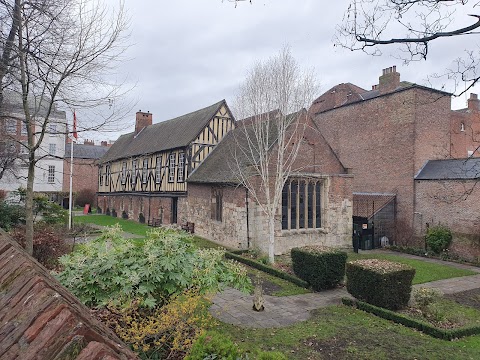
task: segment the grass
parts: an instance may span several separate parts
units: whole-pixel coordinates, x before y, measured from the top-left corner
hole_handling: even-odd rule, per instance
[[[245,329],[226,324],[220,324],[217,330],[226,333],[245,351],[257,349],[268,350],[277,350],[287,354],[289,359],[328,359],[332,358],[343,359],[469,359],[477,359],[480,348],[480,336],[474,336],[451,342],[435,339],[421,333],[361,311],[343,306],[333,306],[315,310],[311,319],[285,328],[275,329]]]
[[[477,273],[469,270],[460,269],[447,265],[443,265],[435,263],[431,263],[420,260],[412,259],[400,256],[388,254],[364,254],[348,253],[348,261],[351,261],[361,259],[369,259],[371,258],[380,259],[398,262],[406,264],[416,269],[416,273],[412,284],[420,284],[433,281],[478,274]]]
[[[93,224],[101,226],[111,226],[116,224],[120,224],[123,230],[123,231],[145,237],[147,232],[153,228],[146,224],[142,224],[132,220],[128,220],[114,217],[106,215],[89,215],[87,216],[78,216],[74,218],[74,222],[78,224]],[[222,248],[222,246],[203,238],[197,236],[193,236],[192,243],[199,248]]]

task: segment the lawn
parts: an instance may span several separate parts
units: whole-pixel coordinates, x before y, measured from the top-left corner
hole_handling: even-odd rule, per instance
[[[451,342],[435,339],[429,336],[356,309],[343,306],[332,306],[314,311],[311,319],[285,328],[275,329],[245,329],[226,324],[220,324],[217,330],[227,334],[244,350],[260,349],[267,350],[277,350],[287,354],[289,359],[425,359],[477,359],[480,351],[480,336],[473,336]]]
[[[439,280],[477,274],[478,273],[468,270],[460,269],[447,265],[442,265],[404,257],[398,255],[371,253],[373,254],[364,254],[348,253],[348,261],[371,258],[388,260],[406,264],[416,269],[416,273],[412,284],[419,284]]]
[[[132,220],[128,220],[120,218],[104,215],[88,215],[86,216],[78,216],[74,218],[74,222],[80,224],[93,224],[103,226],[111,226],[116,224],[120,224],[123,230],[123,231],[145,237],[147,232],[153,228],[145,224],[142,224]],[[192,242],[199,248],[220,248],[221,246],[206,239],[202,238],[198,236],[193,236]]]

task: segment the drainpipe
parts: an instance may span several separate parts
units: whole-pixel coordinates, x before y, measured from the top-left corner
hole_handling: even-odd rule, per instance
[[[245,195],[246,213],[246,221],[247,239],[247,249],[250,249],[250,243],[249,224],[249,211],[248,192],[248,188],[245,188]]]

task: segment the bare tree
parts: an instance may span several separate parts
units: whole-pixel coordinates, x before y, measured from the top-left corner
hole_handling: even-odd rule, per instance
[[[247,189],[267,218],[269,238],[268,254],[270,262],[274,263],[275,243],[275,217],[279,208],[285,182],[295,169],[294,166],[305,129],[307,116],[305,109],[313,100],[316,90],[313,72],[303,72],[291,54],[289,48],[285,46],[278,55],[264,62],[257,62],[248,73],[234,104],[234,112],[238,118],[245,120],[239,121],[231,167],[240,183]]]
[[[33,187],[36,165],[41,158],[39,150],[52,122],[60,120],[55,116],[59,107],[72,108],[108,105],[122,93],[121,85],[110,82],[110,77],[125,48],[127,23],[123,9],[123,1],[119,1],[118,10],[110,9],[100,0],[0,0],[1,19],[11,19],[7,38],[2,43],[2,54],[10,53],[3,64],[4,74],[0,73],[1,87],[17,95],[21,100],[24,117],[23,121],[27,134],[26,150],[28,161],[28,172],[26,192],[26,250],[31,254],[33,250]],[[111,122],[111,117],[90,125],[88,129],[101,129]]]
[[[457,0],[351,0],[342,22],[337,28],[335,39],[335,45],[344,47],[351,50],[360,50],[372,55],[382,55],[381,48],[390,45],[397,45],[399,51],[395,54],[406,63],[427,58],[431,44],[453,37],[462,37],[466,46],[464,54],[453,54],[451,67],[442,74],[431,74],[435,78],[443,77],[454,80],[454,87],[453,92],[460,95],[466,92],[480,80],[479,66],[480,56],[477,44],[472,37],[478,34],[477,30],[480,26],[480,14],[470,15],[478,12],[479,1]],[[460,83],[465,83],[465,87],[457,91]]]

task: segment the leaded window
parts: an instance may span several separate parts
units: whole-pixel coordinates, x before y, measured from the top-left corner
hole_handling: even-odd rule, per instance
[[[162,179],[161,178],[162,160],[162,156],[160,155],[156,157],[156,161],[155,176],[155,180],[156,184],[160,184]]]
[[[121,182],[122,185],[125,185],[126,181],[127,165],[126,161],[125,163],[124,161],[122,164]]]
[[[55,166],[53,165],[49,165],[48,168],[48,173],[47,182],[50,183],[54,183],[55,181]]]
[[[142,174],[142,183],[146,184],[148,179],[148,159],[144,159],[143,161]]]
[[[222,189],[213,189],[212,191],[211,206],[211,218],[214,220],[222,222],[223,199],[223,193]]]
[[[169,183],[171,183],[175,181],[175,171],[176,161],[176,157],[175,153],[171,153],[169,157],[169,174],[168,179]]]
[[[184,180],[184,173],[185,161],[185,157],[184,152],[180,152],[179,155],[178,167],[177,174],[177,181],[179,182],[183,182]]]
[[[293,179],[287,181],[284,186],[282,193],[282,203],[281,207],[282,213],[282,230],[312,228],[322,228],[322,218],[321,216],[322,208],[321,204],[322,180]]]
[[[138,160],[134,159],[132,161],[132,174],[131,181],[132,187],[135,187],[137,178],[137,161]]]

